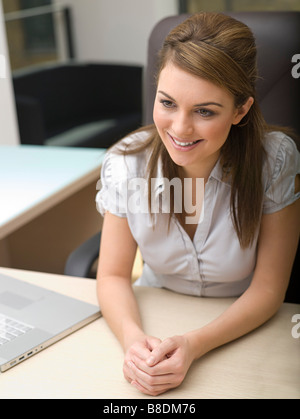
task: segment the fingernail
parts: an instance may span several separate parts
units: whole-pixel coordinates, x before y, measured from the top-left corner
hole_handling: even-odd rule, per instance
[[[147,363],[149,366],[153,364],[155,360],[156,359],[152,356],[151,356],[147,359]]]
[[[138,387],[135,381],[131,381],[131,385],[137,389],[138,389]]]

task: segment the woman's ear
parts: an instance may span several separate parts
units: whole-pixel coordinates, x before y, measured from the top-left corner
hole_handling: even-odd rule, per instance
[[[237,108],[234,118],[233,123],[233,125],[237,125],[249,111],[254,102],[254,98],[253,97],[249,97],[247,100],[241,107]]]

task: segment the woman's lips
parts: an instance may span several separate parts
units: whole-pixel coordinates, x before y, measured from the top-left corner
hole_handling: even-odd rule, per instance
[[[187,151],[192,149],[198,145],[196,144],[198,144],[204,140],[202,140],[188,141],[184,141],[180,140],[175,137],[172,136],[168,133],[167,133],[174,147],[182,151]]]

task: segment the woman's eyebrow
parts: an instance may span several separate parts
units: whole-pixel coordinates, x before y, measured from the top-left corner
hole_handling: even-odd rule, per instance
[[[195,104],[194,107],[206,106],[213,105],[221,107],[223,107],[223,105],[219,103],[211,101],[207,102],[198,104]],[[170,96],[170,95],[163,91],[159,90],[158,93],[162,94],[174,102],[176,102],[176,100]]]
[[[173,98],[169,95],[163,91],[160,90],[157,92],[162,94],[171,100],[175,102],[176,102],[174,98]]]
[[[223,107],[223,105],[219,103],[215,102],[204,102],[206,103],[202,103],[194,105],[196,107],[206,106],[213,105],[221,107]]]

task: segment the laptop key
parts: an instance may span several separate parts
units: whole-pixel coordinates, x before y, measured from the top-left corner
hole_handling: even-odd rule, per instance
[[[8,340],[3,338],[0,336],[0,345],[5,345],[3,344],[10,342]]]
[[[0,323],[0,333],[3,332],[11,333],[12,334],[16,336],[19,336],[25,333],[25,332],[12,327],[6,325],[2,326],[1,325]]]
[[[0,345],[3,345],[28,332],[33,329],[34,329],[34,327],[11,318],[7,317],[2,314],[0,314]]]

